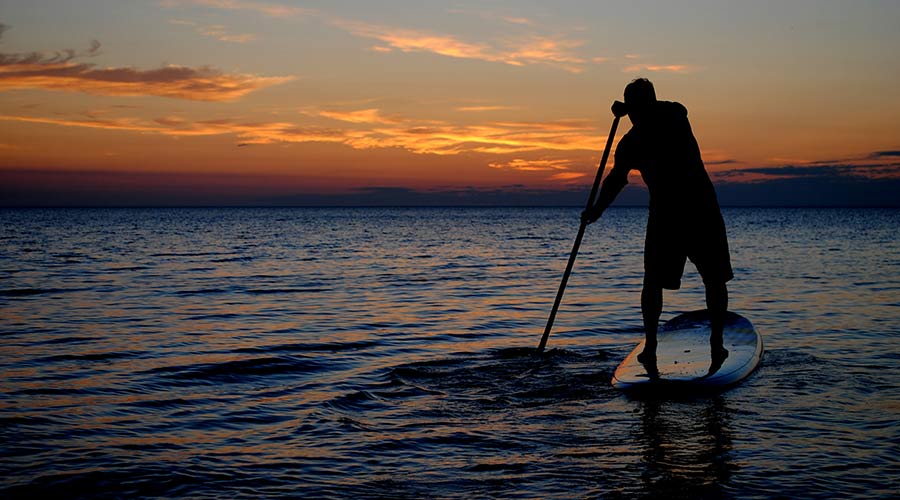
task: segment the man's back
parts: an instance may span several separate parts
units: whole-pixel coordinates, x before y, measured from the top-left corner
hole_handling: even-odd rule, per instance
[[[703,164],[698,144],[693,135],[685,107],[678,102],[656,101],[648,110],[640,124],[635,126],[621,139],[616,152],[616,169],[639,170],[649,191],[651,212],[677,212],[714,210],[718,213],[718,206],[714,190]]]

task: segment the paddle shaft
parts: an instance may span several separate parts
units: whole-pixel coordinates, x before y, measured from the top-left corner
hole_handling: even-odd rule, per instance
[[[542,352],[545,347],[557,313],[569,278],[583,238],[587,224],[587,221],[582,220],[563,276],[558,291],[555,301],[552,308],[538,348],[538,352]],[[601,159],[599,166],[586,206],[586,210],[592,208],[594,201],[599,189],[604,169],[608,159],[620,117],[616,116],[613,121],[604,152]]]

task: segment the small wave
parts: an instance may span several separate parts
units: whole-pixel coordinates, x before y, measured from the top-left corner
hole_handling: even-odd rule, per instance
[[[225,320],[242,318],[248,315],[237,313],[222,313],[218,314],[208,314],[191,316],[184,319],[189,321],[200,320]]]
[[[89,389],[80,389],[69,387],[61,388],[42,387],[38,388],[30,388],[12,392],[13,395],[33,396],[44,395],[66,395],[66,396],[91,394],[95,392]]]
[[[192,380],[200,382],[231,382],[238,383],[248,381],[249,378],[310,373],[322,370],[320,362],[312,359],[293,356],[275,357],[253,358],[226,362],[184,366],[163,367],[152,369],[146,372],[167,378],[179,380]]]
[[[105,353],[73,354],[66,354],[56,355],[35,359],[34,362],[47,363],[73,361],[105,361],[133,357],[139,354],[135,352],[109,352]]]
[[[112,272],[121,271],[134,271],[145,270],[150,269],[150,266],[139,265],[135,266],[113,267],[107,269]]]
[[[378,342],[370,341],[359,341],[355,342],[341,342],[319,343],[299,343],[243,348],[237,349],[233,352],[246,353],[286,352],[337,352],[361,350],[376,346]]]
[[[377,396],[366,390],[361,390],[339,396],[326,403],[326,406],[339,410],[346,411],[356,411],[364,408],[370,405],[371,403],[380,400]]]
[[[0,417],[0,426],[7,428],[14,425],[31,426],[44,426],[58,423],[55,420],[43,417],[27,415],[20,416]]]
[[[49,289],[34,288],[21,288],[17,289],[12,289],[0,290],[0,296],[13,297],[24,297],[36,295],[56,293],[71,291],[76,291],[78,290],[51,288]]]
[[[150,254],[151,257],[198,257],[220,255],[224,254],[221,252],[186,252],[182,253],[158,253]]]
[[[487,463],[479,463],[468,468],[469,471],[474,472],[501,472],[522,473],[529,469],[529,464],[519,463],[503,463],[489,462]]]
[[[229,257],[218,259],[211,259],[210,262],[217,263],[240,262],[246,262],[251,261],[255,259],[255,257],[249,256],[237,256],[233,257]]]
[[[216,288],[206,288],[208,289],[186,290],[180,290],[173,292],[175,295],[182,296],[207,295],[219,294],[224,293],[228,293],[229,291],[224,289]]]
[[[250,289],[246,290],[246,293],[255,295],[272,294],[280,294],[303,293],[320,293],[330,291],[329,289],[323,288],[281,288],[283,289],[274,288],[272,289]]]
[[[165,399],[157,399],[122,403],[124,406],[155,409],[171,409],[189,406],[193,406],[209,404],[211,400],[207,398],[201,398],[190,400],[179,398],[169,398]]]
[[[60,344],[79,343],[90,342],[98,340],[98,339],[94,337],[90,337],[68,336],[70,337],[53,338],[36,342],[36,344]]]

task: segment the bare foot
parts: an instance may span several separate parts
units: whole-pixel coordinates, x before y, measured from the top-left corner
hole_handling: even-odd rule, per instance
[[[655,363],[656,359],[656,354],[657,342],[646,342],[643,350],[637,357],[638,361],[645,364],[651,362]]]
[[[704,378],[712,375],[720,369],[727,358],[729,354],[729,351],[720,345],[721,346],[711,346],[711,363],[708,371]]]
[[[729,355],[729,351],[721,346],[713,346],[711,349],[711,356],[714,361],[724,361]]]

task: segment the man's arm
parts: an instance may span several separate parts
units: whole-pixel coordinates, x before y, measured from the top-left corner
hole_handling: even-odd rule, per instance
[[[617,196],[628,183],[627,179],[628,169],[614,167],[602,183],[600,191],[595,204],[589,209],[584,211],[581,219],[588,223],[592,223],[599,219],[603,212],[610,206]],[[617,159],[616,166],[620,165],[617,154]]]

